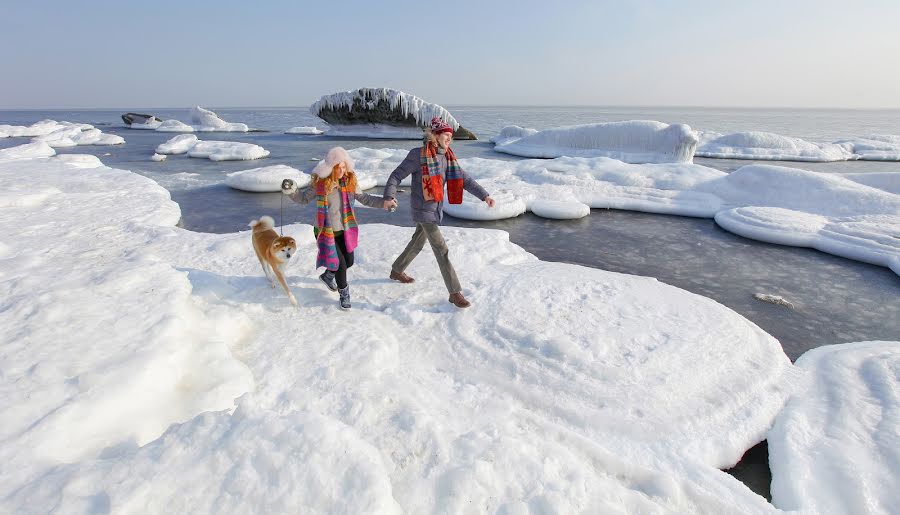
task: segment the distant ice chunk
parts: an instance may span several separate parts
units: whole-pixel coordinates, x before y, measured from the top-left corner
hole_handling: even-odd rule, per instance
[[[165,142],[157,146],[156,151],[157,153],[170,155],[175,154],[182,154],[186,153],[198,143],[199,139],[194,134],[185,134],[183,135],[176,136]]]
[[[493,144],[500,145],[505,144],[537,133],[538,130],[530,128],[525,128],[514,125],[504,127],[497,136],[492,137],[490,140]]]
[[[76,127],[86,129],[93,128],[93,126],[86,124],[76,124],[68,122],[58,122],[54,120],[45,119],[28,126],[0,125],[0,132],[6,133],[8,137],[32,137],[45,136],[58,130],[70,127]]]
[[[900,513],[900,489],[897,482],[897,468],[900,461],[900,412],[897,407],[900,383],[900,341],[870,341],[825,346],[809,350],[794,363],[805,375],[805,380],[777,417],[768,435],[769,461],[772,472],[772,503],[780,509],[805,513],[850,514],[863,513]]]
[[[51,146],[44,142],[39,141],[0,150],[0,161],[10,161],[23,159],[44,158],[56,155],[55,151]]]
[[[575,219],[584,217],[590,213],[590,207],[580,202],[574,201],[562,201],[538,199],[531,202],[528,207],[532,213],[543,218],[558,219]]]
[[[151,160],[156,162],[160,162],[165,160],[167,156],[162,154],[156,153],[155,153],[151,156]]]
[[[316,127],[304,126],[297,126],[289,129],[285,131],[285,134],[313,135],[319,135],[325,132]]]
[[[496,205],[492,209],[484,202],[465,192],[462,204],[451,204],[445,200],[443,207],[443,213],[459,218],[473,220],[497,220],[516,217],[526,212],[526,204],[524,200],[506,192],[491,193]]]
[[[376,179],[370,175],[357,173],[357,189],[360,191],[368,190],[369,189],[374,188],[378,185]]]
[[[196,131],[201,132],[210,132],[214,131],[223,132],[248,132],[249,128],[246,124],[240,123],[230,123],[223,120],[214,112],[195,105],[191,110],[191,115],[192,123]]]
[[[574,157],[608,157],[630,163],[691,163],[699,137],[689,126],[682,124],[669,125],[661,122],[640,120],[580,125],[548,129],[518,138],[507,138],[495,146],[496,151],[525,157],[554,158],[563,156]]]
[[[877,134],[860,138],[848,139],[837,141],[836,144],[843,146],[858,156],[859,160],[888,161],[900,161],[900,135],[889,135]]]
[[[287,165],[274,165],[229,173],[226,177],[225,184],[232,188],[244,191],[255,192],[281,192],[281,184],[284,179],[291,179],[301,188],[307,186],[311,180],[311,176]]]
[[[695,155],[699,157],[731,159],[739,159],[828,162],[852,160],[856,157],[845,147],[837,144],[827,143],[815,143],[792,137],[784,136],[768,132],[750,131],[721,135],[697,148]]]
[[[253,160],[263,158],[268,156],[270,152],[262,147],[254,144],[240,142],[222,141],[198,141],[188,152],[189,156],[195,158],[205,158],[215,161],[238,160]]]
[[[191,126],[177,120],[165,120],[157,126],[156,130],[160,132],[193,132],[196,130]]]

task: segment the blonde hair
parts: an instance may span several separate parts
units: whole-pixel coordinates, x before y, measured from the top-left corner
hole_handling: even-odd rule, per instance
[[[331,174],[327,177],[323,179],[319,178],[317,175],[313,175],[313,187],[320,181],[323,181],[326,195],[330,193],[335,188],[339,182],[339,179],[337,178],[338,168],[341,163],[337,163],[332,168]],[[343,178],[347,187],[351,194],[356,192],[358,185],[357,178],[355,172],[348,162],[342,162],[346,167]]]

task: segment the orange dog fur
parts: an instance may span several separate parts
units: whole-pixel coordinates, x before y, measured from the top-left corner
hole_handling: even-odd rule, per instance
[[[252,229],[252,241],[255,253],[259,260],[264,272],[272,287],[276,288],[275,279],[279,282],[287,294],[292,305],[297,307],[298,303],[288,286],[284,276],[283,269],[292,255],[296,253],[296,241],[291,237],[279,237],[274,228],[274,220],[268,216],[264,216],[257,220],[251,221],[249,225]]]

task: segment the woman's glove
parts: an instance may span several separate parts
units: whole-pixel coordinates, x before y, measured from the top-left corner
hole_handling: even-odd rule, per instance
[[[281,186],[282,192],[286,195],[291,195],[298,190],[298,186],[293,180],[289,179],[283,179]]]

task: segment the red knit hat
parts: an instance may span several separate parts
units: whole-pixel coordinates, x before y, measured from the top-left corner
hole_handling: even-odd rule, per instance
[[[436,135],[445,132],[449,132],[452,134],[454,131],[452,127],[449,124],[439,117],[433,117],[430,123],[432,133]]]

